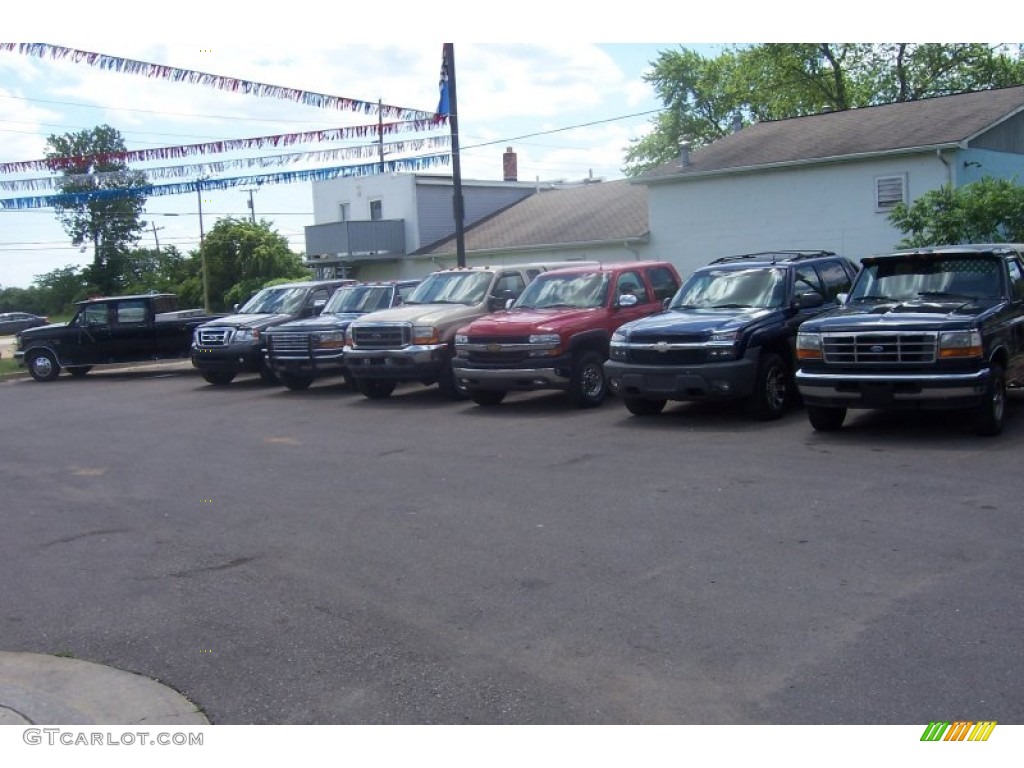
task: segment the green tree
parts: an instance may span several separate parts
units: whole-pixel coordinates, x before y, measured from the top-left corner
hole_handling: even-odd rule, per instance
[[[927,192],[909,205],[900,203],[889,213],[889,220],[907,236],[899,243],[899,247],[921,247],[933,245],[994,242],[1024,242],[1024,188],[1007,179],[985,178],[973,183],[953,190],[949,185]]]
[[[86,200],[59,197],[55,207],[58,218],[75,246],[92,245],[93,261],[86,278],[102,293],[116,293],[124,288],[123,261],[127,248],[138,241],[145,223],[140,220],[146,199],[139,190],[147,183],[144,173],[130,170],[115,154],[126,150],[121,133],[104,124],[90,130],[50,136],[47,144],[46,157],[52,170],[63,173],[61,190],[64,195],[91,193]]]
[[[625,172],[632,177],[678,157],[680,140],[687,139],[695,149],[728,134],[737,118],[743,123],[780,119],[891,102],[911,100],[1024,83],[1024,61],[1019,46],[990,46],[982,44],[886,44],[786,43],[725,48],[721,54],[711,59],[685,48],[662,51],[645,76],[666,109],[653,119],[651,133],[632,142],[625,155]]]
[[[248,219],[225,218],[219,220],[205,237],[199,256],[205,257],[211,311],[221,311],[235,303],[240,303],[269,281],[279,278],[303,279],[309,277],[310,271],[302,265],[301,257],[290,249],[288,242],[284,237],[271,229],[270,223],[265,220],[253,222]]]
[[[63,314],[71,311],[75,302],[83,299],[95,291],[91,290],[84,270],[74,265],[68,265],[34,277],[33,286],[39,293],[47,314]]]

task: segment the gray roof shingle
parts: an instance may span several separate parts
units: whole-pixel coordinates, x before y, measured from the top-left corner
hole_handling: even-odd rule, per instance
[[[1020,86],[868,107],[754,124],[692,152],[688,166],[681,167],[678,159],[658,166],[639,177],[638,181],[653,181],[699,173],[763,166],[954,145],[970,138],[1024,109],[1024,86]]]
[[[466,252],[584,243],[619,242],[646,237],[648,229],[647,188],[622,180],[592,183],[577,187],[548,189],[532,195],[467,228],[464,233]],[[417,254],[431,255],[454,254],[456,249],[454,236],[420,249]]]

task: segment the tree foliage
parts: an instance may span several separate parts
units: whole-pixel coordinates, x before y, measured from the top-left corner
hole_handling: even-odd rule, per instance
[[[146,184],[145,173],[130,170],[126,164],[113,155],[126,149],[122,136],[116,129],[104,124],[90,130],[50,136],[47,144],[46,157],[52,169],[63,174],[61,193],[106,192],[83,201],[59,198],[55,206],[58,218],[75,246],[92,245],[93,261],[88,274],[89,281],[103,293],[115,293],[123,288],[116,279],[124,271],[121,261],[128,247],[138,242],[141,230],[146,226],[140,219],[146,200],[138,190]]]
[[[205,256],[211,311],[219,311],[236,303],[241,303],[271,280],[278,278],[304,279],[309,277],[309,270],[304,267],[300,256],[291,251],[287,239],[272,230],[268,221],[253,222],[248,219],[225,218],[218,221],[204,239],[201,253]]]
[[[889,213],[889,220],[908,236],[899,243],[899,247],[921,247],[933,245],[996,242],[1024,242],[1024,188],[1010,180],[987,178],[952,190],[949,185],[927,192],[909,205],[900,203]]]
[[[765,44],[728,48],[712,59],[685,48],[662,51],[644,80],[651,84],[666,109],[653,119],[651,133],[632,142],[625,155],[627,175],[635,176],[678,156],[680,141],[685,138],[696,148],[729,134],[736,119],[746,124],[899,101],[908,101],[968,91],[1024,84],[1024,59],[1019,48],[981,44],[869,44],[799,43],[795,44]]]

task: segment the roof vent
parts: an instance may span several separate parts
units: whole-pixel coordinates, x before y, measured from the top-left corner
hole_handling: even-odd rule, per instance
[[[683,168],[690,166],[690,151],[691,143],[689,139],[684,137],[679,142],[679,166]]]

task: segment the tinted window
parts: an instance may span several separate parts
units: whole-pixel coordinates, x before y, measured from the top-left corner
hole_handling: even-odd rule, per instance
[[[851,280],[846,270],[840,262],[826,262],[819,265],[819,272],[824,284],[825,294],[826,300],[836,300],[839,293],[848,293],[851,286]]]
[[[105,304],[94,304],[85,306],[80,315],[80,324],[87,325],[105,325],[109,324],[108,313],[108,306]]]
[[[501,276],[496,282],[493,293],[496,296],[503,298],[517,298],[522,292],[525,287],[525,282],[522,276],[518,273],[508,273]]]
[[[120,301],[117,306],[117,322],[122,325],[127,324],[134,324],[145,323],[146,319],[146,303],[144,300]]]
[[[1010,284],[1013,297],[1018,300],[1024,299],[1024,273],[1019,262],[1015,260],[1008,261]]]
[[[631,270],[621,273],[618,279],[615,294],[616,297],[623,295],[634,295],[637,299],[638,303],[647,303],[649,300],[646,289],[639,272]]]
[[[794,279],[794,294],[799,295],[811,292],[816,292],[824,297],[825,295],[822,286],[821,280],[812,266],[808,265],[796,267]]]
[[[652,267],[647,270],[648,277],[652,286],[656,300],[661,301],[674,295],[678,289],[680,284],[674,274],[666,267]]]

